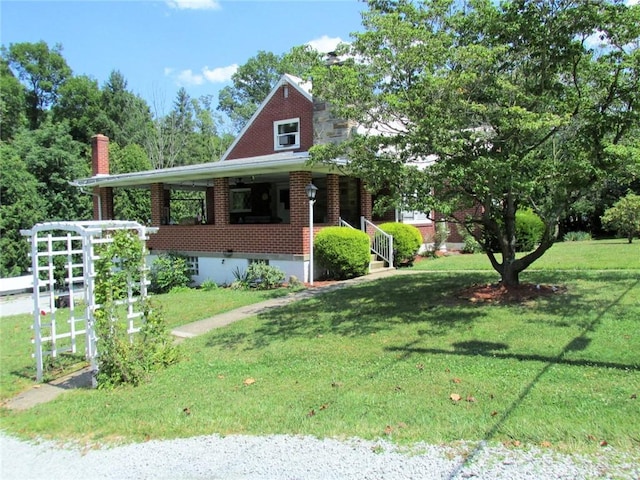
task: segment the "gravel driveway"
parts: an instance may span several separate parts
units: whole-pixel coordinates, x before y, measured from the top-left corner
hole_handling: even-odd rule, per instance
[[[0,476],[3,480],[52,479],[82,480],[105,479],[226,479],[276,480],[311,479],[325,480],[340,479],[477,479],[582,479],[597,478],[640,479],[640,455],[619,455],[607,447],[597,456],[571,456],[554,453],[547,449],[508,448],[501,446],[488,447],[481,444],[462,443],[451,446],[416,446],[407,451],[384,441],[374,442],[353,439],[345,441],[293,436],[268,436],[264,437],[242,436],[207,436],[165,441],[157,441],[107,448],[83,449],[46,442],[28,443],[0,434],[1,467]]]

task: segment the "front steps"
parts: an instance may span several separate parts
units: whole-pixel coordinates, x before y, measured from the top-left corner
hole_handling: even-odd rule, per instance
[[[371,258],[369,266],[369,273],[377,272],[378,271],[382,271],[390,268],[386,261],[382,260],[380,260],[376,254],[371,254]]]

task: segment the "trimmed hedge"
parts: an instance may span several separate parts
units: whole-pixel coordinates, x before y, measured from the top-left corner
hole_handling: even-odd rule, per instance
[[[407,224],[395,222],[390,222],[379,225],[379,228],[385,232],[393,236],[394,256],[394,266],[411,264],[414,260],[423,242],[422,236],[420,232],[415,226]]]
[[[544,233],[545,227],[544,223],[540,217],[530,209],[523,209],[516,212],[516,250],[520,252],[525,252],[532,251],[541,240]]]
[[[346,279],[364,275],[368,272],[370,260],[370,240],[368,235],[362,231],[349,228],[348,227],[325,227],[316,235],[314,243],[314,250],[319,265],[326,270],[329,278],[338,279]]]

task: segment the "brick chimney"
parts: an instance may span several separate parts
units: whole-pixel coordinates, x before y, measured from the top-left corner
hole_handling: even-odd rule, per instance
[[[91,137],[92,145],[92,176],[101,175],[109,175],[109,158],[108,151],[109,139],[106,135],[98,134]]]

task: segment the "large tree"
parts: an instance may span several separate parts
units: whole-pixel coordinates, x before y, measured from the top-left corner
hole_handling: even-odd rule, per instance
[[[314,70],[314,96],[327,100],[338,114],[361,128],[344,144],[314,147],[313,158],[317,161],[348,155],[354,172],[366,179],[372,189],[389,192],[395,204],[412,210],[435,211],[464,225],[486,248],[489,259],[505,285],[518,285],[519,274],[554,244],[559,220],[586,187],[610,173],[619,173],[629,146],[638,142],[629,136],[638,130],[640,59],[637,47],[640,30],[640,6],[628,7],[619,2],[556,0],[522,0],[495,2],[488,0],[371,0],[363,19],[364,30],[343,53],[349,56],[343,63]],[[515,211],[531,207],[544,221],[545,231],[537,249],[517,259]],[[498,244],[500,257],[488,246]]]
[[[22,43],[10,44],[8,48],[2,47],[2,54],[9,66],[16,74],[26,87],[26,97],[28,105],[27,113],[30,124],[30,128],[35,129],[43,122],[49,108],[56,102],[59,88],[72,73],[71,69],[62,55],[62,45],[55,45],[52,49],[43,41],[35,43]]]

